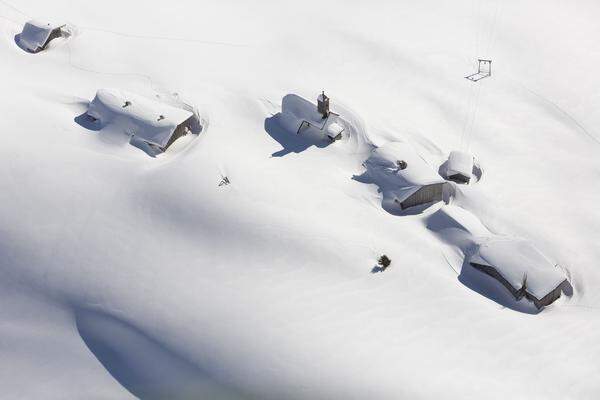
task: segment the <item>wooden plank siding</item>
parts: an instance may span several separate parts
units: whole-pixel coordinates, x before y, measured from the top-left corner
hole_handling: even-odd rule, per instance
[[[400,203],[401,209],[403,209],[428,203],[442,201],[443,199],[443,191],[444,183],[437,183],[435,184],[427,185],[420,188],[416,192]]]
[[[553,290],[540,299],[536,298],[535,296],[528,292],[526,287],[517,289],[512,286],[496,269],[490,266],[480,264],[471,262],[470,265],[476,269],[492,277],[501,283],[513,296],[517,301],[524,297],[533,302],[537,309],[539,309],[552,303],[561,297],[562,292],[566,290],[570,284],[567,280],[565,280]]]
[[[38,51],[44,50],[52,40],[59,38],[63,36],[62,29],[61,27],[52,30],[51,34],[50,34],[45,42]]]
[[[188,131],[193,133],[193,128],[195,124],[196,119],[196,115],[193,115],[179,125],[177,127],[171,136],[169,140],[162,150],[165,151],[179,138],[186,135]]]

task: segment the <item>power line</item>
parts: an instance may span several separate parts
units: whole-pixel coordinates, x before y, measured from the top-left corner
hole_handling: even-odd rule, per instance
[[[13,5],[3,0],[0,0],[0,3],[22,15],[26,17],[29,17],[29,15]]]
[[[114,31],[102,28],[82,26],[79,28],[89,31],[94,31],[98,32],[111,34],[119,36],[137,39],[154,40],[174,41],[181,42],[195,43],[199,44],[212,45],[236,47],[249,47],[249,44],[244,44],[228,42],[210,41],[192,38],[178,37],[174,37],[155,35],[145,35]]]
[[[472,15],[477,22],[475,26],[477,30],[475,34],[476,38],[476,53],[479,58],[483,55],[478,52],[481,50],[485,51],[484,55],[489,58],[493,42],[495,38],[496,27],[498,20],[498,16],[500,12],[500,0],[496,0],[492,19],[488,29],[486,29],[485,20],[481,14],[483,14],[482,1],[475,0],[479,5],[477,15]],[[479,112],[481,99],[481,84],[474,80],[474,84],[480,85],[477,89],[473,88],[470,92],[468,106],[460,142],[460,148],[469,151],[471,141],[472,133],[476,124],[476,120]],[[479,62],[479,70],[481,73],[481,59]],[[471,10],[474,11],[474,5]]]

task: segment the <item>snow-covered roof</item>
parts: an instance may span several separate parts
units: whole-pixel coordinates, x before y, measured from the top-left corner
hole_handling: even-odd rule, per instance
[[[365,165],[369,173],[379,186],[387,188],[394,193],[398,201],[403,201],[424,186],[441,183],[445,183],[444,179],[427,164],[414,150],[409,144],[401,142],[390,142],[381,147],[375,149],[365,163]],[[404,161],[406,164],[406,168],[402,169],[398,166],[397,161]]]
[[[43,47],[54,29],[61,27],[50,23],[39,22],[41,21],[30,20],[25,24],[18,40],[28,49],[32,51],[36,51],[39,48]]]
[[[470,258],[469,262],[493,267],[511,286],[517,290],[521,289],[526,276],[526,291],[539,300],[556,288],[567,279],[562,270],[553,262],[546,257],[530,243],[520,239],[496,238],[479,245],[477,250]]]
[[[290,94],[285,96],[282,101],[282,112],[285,113],[294,115],[299,120],[304,120],[310,123],[311,125],[319,127],[323,126],[325,121],[322,114],[319,113],[316,105],[297,95]]]
[[[334,138],[341,134],[344,130],[344,129],[341,125],[336,122],[332,122],[332,123],[328,125],[326,129],[327,133],[327,135],[331,137],[332,138]]]
[[[447,167],[447,175],[450,176],[458,174],[467,177],[471,177],[473,169],[473,156],[468,153],[460,151],[452,151],[449,156]]]
[[[132,93],[116,89],[100,89],[89,106],[87,114],[107,124],[111,123],[122,129],[125,133],[133,135],[149,143],[162,147],[166,145],[177,127],[192,116],[192,112]]]

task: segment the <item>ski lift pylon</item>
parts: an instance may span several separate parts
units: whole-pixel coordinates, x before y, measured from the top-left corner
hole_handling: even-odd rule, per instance
[[[467,76],[465,78],[474,82],[476,82],[484,78],[491,76],[491,66],[492,60],[482,59],[478,59],[478,69],[477,73]]]

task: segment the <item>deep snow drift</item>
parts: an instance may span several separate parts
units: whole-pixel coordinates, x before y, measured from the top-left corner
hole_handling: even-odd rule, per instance
[[[598,58],[599,2],[407,1],[348,2],[226,1],[130,2],[107,0],[99,7],[64,0],[0,2],[0,75],[2,79],[0,169],[0,384],[3,399],[143,398],[280,399],[596,399],[600,394],[600,291],[599,249],[600,101],[595,80]],[[394,142],[407,143],[435,174],[455,149],[472,154],[483,175],[468,185],[454,184],[451,199],[410,215],[385,211],[379,185],[359,180],[373,151]],[[203,120],[201,134],[182,137],[155,159],[130,145],[129,136],[85,128],[79,121],[99,88],[114,88],[167,102],[193,105]],[[563,268],[574,290],[539,313],[525,298],[516,302],[497,281],[464,264],[474,244],[493,236],[525,239]],[[324,89],[345,130],[340,140],[293,134],[281,123],[282,99],[290,94],[313,102]],[[71,38],[54,40],[37,55],[22,50],[16,40],[27,20],[63,21],[76,28]],[[477,71],[476,58],[493,59],[493,75],[475,83],[463,78]],[[382,253],[393,261],[385,273],[370,273]]]
[[[354,178],[359,182],[376,184],[382,197],[382,207],[387,211],[393,214],[416,208],[420,211],[431,205],[442,201],[448,197],[448,185],[440,175],[418,155],[409,144],[400,142],[390,142],[374,150],[363,165],[366,170],[364,174]]]
[[[182,107],[172,106],[157,99],[150,99],[136,94],[114,89],[100,89],[90,103],[85,114],[77,118],[82,126],[93,130],[97,130],[109,128],[119,134],[131,137],[130,142],[136,141],[148,145],[152,149],[162,152],[166,151],[178,138],[187,135],[201,132],[200,117]]]

